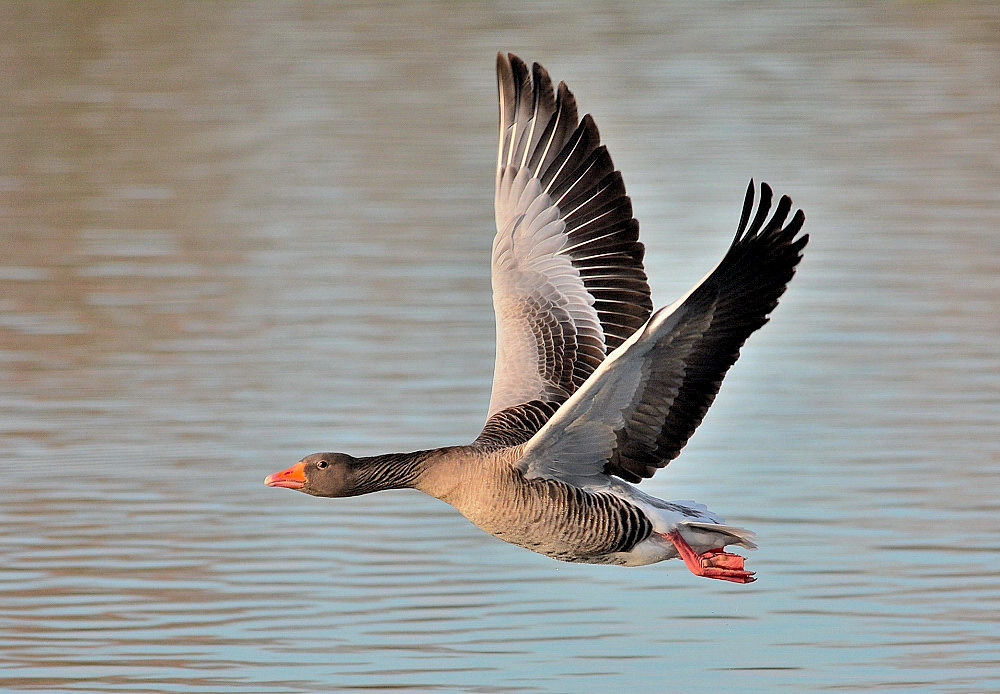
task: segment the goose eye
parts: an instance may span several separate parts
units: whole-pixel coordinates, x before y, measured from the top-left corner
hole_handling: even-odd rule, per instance
[[[328,467],[329,463],[324,460],[320,460],[322,461],[318,461],[316,465],[317,469],[324,469]]]

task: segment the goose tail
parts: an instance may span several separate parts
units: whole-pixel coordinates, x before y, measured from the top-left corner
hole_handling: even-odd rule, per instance
[[[755,541],[756,537],[755,533],[747,529],[720,523],[713,523],[697,521],[683,521],[678,524],[678,529],[686,541],[694,548],[699,551],[705,551],[709,549],[733,545],[752,550],[757,548]]]

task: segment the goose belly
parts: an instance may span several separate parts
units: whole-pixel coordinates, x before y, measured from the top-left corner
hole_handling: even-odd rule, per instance
[[[527,480],[519,476],[510,486],[504,485],[506,494],[485,488],[454,506],[478,527],[502,540],[562,561],[609,564],[632,564],[636,558],[628,554],[652,534],[652,525],[644,513],[636,506],[611,493],[588,491],[559,482],[545,479]]]

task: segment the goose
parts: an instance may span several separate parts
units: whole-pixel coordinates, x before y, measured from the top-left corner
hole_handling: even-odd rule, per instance
[[[765,324],[794,274],[809,236],[800,233],[805,215],[784,195],[772,209],[772,188],[748,184],[735,237],[721,261],[690,290],[670,305],[653,312],[636,221],[623,183],[589,113],[578,119],[576,100],[564,82],[554,88],[548,72],[536,62],[531,69],[515,54],[498,55],[499,139],[495,188],[496,233],[492,247],[492,287],[496,326],[496,362],[485,428],[471,444],[361,458],[334,452],[314,453],[265,479],[265,484],[323,497],[347,497],[391,489],[416,489],[450,504],[476,526],[502,540],[565,562],[639,566],[680,557],[694,575],[745,584],[756,580],[743,555],[725,550],[731,545],[755,550],[754,532],[727,523],[700,503],[657,499],[634,486],[676,458],[702,420],[749,335]]]

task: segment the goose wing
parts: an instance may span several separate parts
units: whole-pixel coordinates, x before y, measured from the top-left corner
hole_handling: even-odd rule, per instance
[[[552,477],[580,486],[600,483],[603,475],[614,475],[633,482],[649,477],[676,457],[700,423],[717,394],[723,378],[750,334],[765,324],[793,275],[809,236],[798,236],[805,218],[800,209],[785,223],[791,208],[790,198],[782,197],[768,222],[772,196],[770,187],[763,183],[759,204],[754,215],[754,186],[751,180],[736,237],[723,259],[704,279],[677,302],[656,312],[643,328],[612,353],[527,444],[517,466],[529,477]]]
[[[638,222],[633,218],[630,199],[589,114],[578,120],[575,98],[563,82],[555,90],[546,70],[536,63],[531,70],[516,55],[497,55],[500,116],[495,198],[496,235],[492,252],[492,284],[496,322],[496,361],[488,423],[478,442],[505,445],[526,441],[568,397],[574,393],[600,365],[607,353],[617,347],[645,323],[653,308],[642,261],[645,248],[638,241]]]

